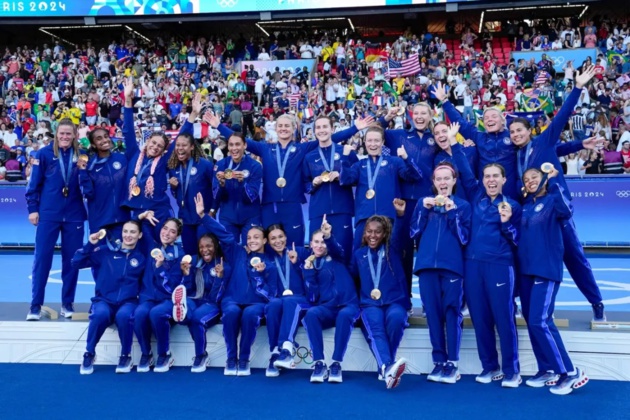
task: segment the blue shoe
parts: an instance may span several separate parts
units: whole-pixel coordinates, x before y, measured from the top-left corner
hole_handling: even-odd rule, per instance
[[[59,315],[65,318],[71,318],[74,313],[74,311],[73,304],[63,304],[60,311]]]
[[[581,369],[576,367],[576,374],[572,375],[561,375],[556,385],[555,385],[550,388],[550,392],[556,395],[567,395],[571,393],[573,389],[577,389],[585,385],[589,380],[589,379]]]
[[[130,355],[121,355],[119,359],[119,362],[116,368],[115,372],[118,373],[130,373],[133,367],[133,363],[132,359]]]
[[[238,365],[238,369],[237,376],[250,376],[251,374],[250,364],[248,360],[239,360]]]
[[[325,363],[321,361],[317,361],[313,366],[313,372],[310,378],[310,383],[323,383],[328,377],[328,369]]]
[[[342,374],[342,370],[340,362],[333,362],[330,367],[329,372],[328,382],[331,383],[342,383],[343,381]]]
[[[503,380],[502,381],[501,386],[505,388],[518,388],[522,381],[521,375],[517,373],[515,374],[511,374],[505,375]]]
[[[441,383],[454,384],[459,380],[460,380],[461,376],[459,373],[458,368],[451,362],[447,362],[444,366],[440,380]]]
[[[275,368],[295,369],[294,353],[286,349],[282,349],[277,359],[274,363]]]
[[[385,371],[384,376],[386,384],[387,389],[392,389],[398,386],[405,371],[406,367],[406,359],[401,358],[395,362],[388,367]]]
[[[526,385],[531,387],[538,388],[555,385],[558,381],[559,375],[552,372],[542,371],[535,373],[537,374],[526,381]]]
[[[88,375],[93,373],[94,367],[94,363],[96,359],[96,357],[94,353],[85,352],[83,356],[83,361],[80,367],[80,374],[83,375]]]
[[[602,302],[592,305],[593,313],[593,321],[598,322],[606,322],[606,317],[604,311],[604,306],[603,302]]]
[[[163,354],[158,356],[158,360],[156,365],[154,369],[154,372],[159,373],[164,373],[168,372],[170,368],[174,363],[174,359],[171,354],[172,353],[166,353],[168,354]]]
[[[442,363],[434,363],[434,368],[431,373],[427,376],[427,381],[439,382],[442,376],[442,372],[444,368],[444,364]]]
[[[41,318],[41,306],[39,305],[32,305],[28,313],[26,319],[28,321],[39,321]]]
[[[226,361],[226,365],[224,369],[224,375],[227,376],[236,376],[237,374],[237,363],[236,359],[229,359]]]
[[[275,377],[279,376],[279,369],[275,367],[275,363],[279,357],[279,354],[275,353],[273,353],[270,358],[269,364],[266,370],[266,377]]]
[[[504,375],[500,369],[493,370],[485,369],[475,378],[476,382],[484,384],[488,384],[494,381],[502,380],[504,377]]]
[[[202,373],[206,371],[206,367],[208,359],[208,355],[206,351],[201,355],[197,355],[193,360],[193,364],[191,368],[191,372],[194,373]]]
[[[144,373],[149,372],[151,367],[154,363],[153,355],[154,354],[151,353],[147,354],[142,354],[140,361],[137,367],[137,372],[140,373]]]

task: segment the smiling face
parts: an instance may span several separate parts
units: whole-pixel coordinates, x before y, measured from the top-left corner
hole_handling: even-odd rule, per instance
[[[172,245],[175,241],[179,235],[178,232],[178,226],[173,220],[166,222],[160,231],[160,240],[164,246]]]
[[[497,196],[502,193],[502,188],[506,181],[506,179],[502,172],[500,168],[495,166],[489,166],[484,169],[483,174],[483,184],[485,188],[486,192],[491,198],[495,198]]]
[[[494,109],[489,109],[484,112],[483,117],[483,121],[485,129],[488,133],[495,133],[504,130],[504,123],[501,114],[498,110]]]
[[[510,125],[510,138],[513,144],[518,147],[522,147],[526,145],[530,142],[531,138],[531,129],[528,129],[523,123],[515,122]]]
[[[122,233],[123,248],[130,249],[135,248],[138,241],[142,236],[142,233],[136,223],[124,223]]]
[[[193,149],[194,151],[194,146],[187,137],[179,136],[176,141],[175,152],[177,157],[180,162],[186,162],[190,159]]]
[[[329,118],[320,118],[315,121],[315,135],[320,144],[326,144],[330,142],[332,133],[332,127]]]
[[[413,122],[414,126],[417,131],[422,131],[426,129],[429,125],[432,119],[430,110],[427,106],[421,105],[416,105],[413,109]]]
[[[311,249],[316,257],[321,257],[327,255],[327,247],[324,240],[322,232],[318,232],[313,234],[310,244]]]
[[[288,142],[292,139],[294,130],[293,124],[293,120],[288,116],[282,115],[277,119],[276,126],[276,132],[279,140]]]
[[[523,177],[523,184],[527,193],[531,194],[535,193],[538,189],[542,180],[542,173],[536,169],[531,169],[526,171]]]
[[[157,135],[153,135],[148,141],[146,145],[146,155],[151,158],[159,156],[163,153],[166,147],[165,141],[161,136]]]
[[[381,133],[377,132],[368,132],[365,137],[365,147],[367,151],[369,156],[380,156],[382,152],[383,143],[383,137]]]
[[[111,149],[113,144],[110,138],[107,130],[97,129],[92,137],[94,146],[99,153],[109,152]]]
[[[75,138],[75,132],[74,127],[68,124],[58,125],[56,137],[58,142],[59,148],[63,149],[67,149],[72,146],[73,142]]]
[[[447,151],[451,148],[450,144],[450,140],[448,137],[448,125],[440,123],[434,127],[433,134],[436,142],[441,149]]]
[[[199,253],[204,262],[208,263],[214,258],[215,252],[215,248],[214,243],[211,238],[207,237],[202,237],[199,241],[198,247],[199,249]]]
[[[363,237],[364,240],[371,249],[375,249],[379,247],[384,241],[385,237],[385,230],[382,224],[376,221],[370,221],[365,227]]]
[[[273,250],[280,254],[285,250],[286,246],[287,239],[285,233],[280,229],[275,229],[268,233],[270,234],[268,236],[269,243]]]
[[[252,252],[259,252],[257,253],[263,252],[264,246],[267,242],[267,240],[264,236],[264,232],[257,228],[253,228],[248,231],[247,236],[247,245],[248,249]]]
[[[453,188],[456,183],[456,179],[453,174],[453,171],[449,168],[439,168],[434,172],[433,177],[433,184],[436,191],[441,195],[447,197],[451,195]]]
[[[234,162],[240,162],[244,155],[247,146],[245,142],[241,137],[235,136],[231,136],[228,140],[228,151]]]

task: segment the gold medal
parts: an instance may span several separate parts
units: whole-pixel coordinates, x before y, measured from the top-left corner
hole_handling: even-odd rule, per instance
[[[320,176],[321,177],[323,182],[330,182],[330,173],[328,171],[324,171]]]
[[[546,162],[541,165],[541,171],[544,173],[548,174],[552,172],[554,168],[553,164],[549,162]]]
[[[377,300],[381,298],[381,291],[377,288],[376,288],[371,291],[370,296],[373,300]]]
[[[279,177],[276,181],[276,185],[280,188],[284,188],[286,185],[286,179],[282,177]]]
[[[313,264],[316,258],[314,255],[310,255],[307,259],[307,261],[308,261],[312,264]]]
[[[226,169],[224,172],[224,177],[227,181],[228,180],[232,179],[234,175],[232,170],[230,169]]]
[[[399,116],[402,116],[405,112],[405,108],[401,106],[400,107],[399,106],[396,114]]]
[[[444,206],[446,202],[446,197],[442,195],[437,195],[435,198],[435,206],[440,207]]]
[[[503,210],[511,210],[512,208],[510,204],[506,201],[503,201],[500,205],[499,207]]]
[[[134,186],[131,192],[132,196],[136,196],[136,197],[140,195],[141,191],[140,187],[137,185],[135,186]]]
[[[282,295],[285,296],[289,296],[293,295],[293,293],[290,289],[286,289],[286,291],[285,289]]]
[[[100,231],[99,229],[98,235],[98,239],[101,240],[105,238],[106,234],[107,233],[105,229],[101,229]]]
[[[151,251],[150,256],[155,259],[161,254],[161,250],[156,248]]]
[[[81,161],[86,163],[90,160],[89,159],[88,155],[84,154],[80,154],[78,158]]]
[[[181,262],[185,264],[190,264],[192,261],[192,257],[189,255],[184,255],[182,258]]]
[[[261,258],[259,257],[254,257],[250,259],[250,264],[253,268],[254,267],[262,262]]]
[[[368,189],[368,190],[365,195],[367,199],[371,199],[375,197],[376,193],[374,189]]]
[[[67,187],[63,187],[62,189],[62,193],[64,197],[68,197],[69,193],[69,188]]]

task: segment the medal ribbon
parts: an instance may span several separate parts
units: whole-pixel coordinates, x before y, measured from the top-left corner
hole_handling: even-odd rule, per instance
[[[183,176],[183,168],[179,171],[180,184],[182,187],[182,203],[184,202],[186,194],[189,184],[192,168],[194,167],[193,163],[193,159],[191,158],[188,162],[188,166],[186,176],[185,182],[184,183]]]
[[[288,256],[288,252],[285,252],[285,272],[283,272],[279,258],[275,256],[275,263],[278,270],[278,274],[281,280],[283,286],[285,290],[289,290],[290,280],[290,260]]]
[[[331,149],[330,165],[327,161],[324,155],[323,151],[321,147],[318,147],[318,151],[322,161],[324,167],[326,171],[331,172],[334,170],[334,155],[335,157],[334,145],[332,145],[330,149]]]
[[[374,186],[383,160],[383,156],[381,155],[378,160],[376,164],[377,165],[373,175],[372,176],[371,161],[371,157],[368,157],[367,168],[367,172],[368,188],[372,190],[374,189]]]
[[[368,250],[368,258],[367,256],[370,272],[375,289],[378,289],[380,284],[382,266],[384,254],[382,247],[377,251],[378,259],[377,266],[375,271],[372,255],[370,250]]]
[[[72,168],[72,163],[74,159],[74,149],[71,149],[71,151],[69,159],[69,163],[67,171],[66,171],[63,153],[58,159],[61,172],[65,188],[68,188],[69,182],[71,176]]]
[[[280,178],[284,178],[284,175],[288,161],[289,156],[291,147],[293,147],[292,142],[287,146],[286,153],[284,156],[284,159],[281,158],[281,154],[280,150],[281,148],[279,143],[275,149],[276,153],[276,159],[277,167],[279,175]],[[282,164],[281,162],[282,159]]]

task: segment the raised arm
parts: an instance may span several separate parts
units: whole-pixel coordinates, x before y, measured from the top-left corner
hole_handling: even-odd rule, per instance
[[[124,122],[122,129],[125,146],[125,155],[128,161],[131,162],[131,160],[135,155],[139,153],[139,149],[135,134],[133,107],[134,91],[133,78],[127,78],[123,81],[125,102],[123,110]]]

